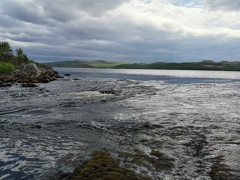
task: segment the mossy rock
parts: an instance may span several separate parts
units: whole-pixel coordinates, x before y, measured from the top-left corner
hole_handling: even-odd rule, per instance
[[[209,174],[212,179],[213,180],[230,180],[232,179],[229,172],[229,167],[226,165],[222,164],[218,162],[216,163],[214,163],[211,167],[211,171],[210,169]]]
[[[158,158],[164,156],[164,154],[157,150],[152,150],[150,154],[150,155],[158,157]]]
[[[126,165],[131,167],[130,163],[131,164],[135,164],[139,166],[144,166],[148,168],[154,167],[156,171],[168,170],[174,167],[174,159],[170,157],[159,151],[155,150],[150,153],[151,156],[150,156],[139,151],[138,151],[134,153],[124,152],[120,153],[120,157],[124,158],[122,159],[127,159],[128,165]],[[155,157],[152,157],[153,156]]]
[[[118,162],[112,157],[111,157],[109,153],[105,151],[95,151],[92,155],[93,158],[87,162],[85,164],[81,169],[77,170],[71,178],[73,180],[147,180],[147,178],[141,177],[137,175],[132,171],[122,167],[120,167]]]

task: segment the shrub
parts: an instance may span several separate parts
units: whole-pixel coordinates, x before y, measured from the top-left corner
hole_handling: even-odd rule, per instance
[[[0,62],[0,73],[9,73],[15,70],[15,68],[12,64],[3,62]]]

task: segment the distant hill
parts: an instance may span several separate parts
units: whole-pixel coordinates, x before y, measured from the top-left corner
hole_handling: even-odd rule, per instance
[[[240,61],[233,62],[223,61],[219,62],[215,62],[210,60],[205,60],[201,62],[191,62],[179,63],[175,63],[157,62],[149,64],[143,63],[133,63],[113,61],[100,60],[84,61],[74,60],[76,61],[66,61],[60,62],[46,63],[46,65],[53,67],[58,67],[79,68],[104,68],[125,69],[161,69],[182,70],[203,70],[234,71],[240,71]]]
[[[178,63],[170,63],[158,62],[150,64],[137,63],[129,64],[122,64],[114,67],[114,68],[121,69],[162,69],[181,70],[204,70],[231,71],[240,71],[240,62],[215,62],[203,61],[202,62],[198,62]]]
[[[113,68],[119,65],[125,64],[129,64],[128,62],[114,61],[99,60],[85,61],[76,60],[74,61],[64,61],[60,62],[44,63],[47,65],[53,67],[60,67],[77,68]]]

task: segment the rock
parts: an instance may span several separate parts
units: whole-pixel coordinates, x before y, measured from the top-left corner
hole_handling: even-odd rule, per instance
[[[64,76],[71,76],[69,75],[71,74],[68,73],[64,74]]]
[[[25,73],[30,74],[36,74],[34,75],[39,74],[39,70],[37,66],[35,65],[37,64],[31,63],[29,64],[25,64],[20,67],[20,70]]]
[[[32,128],[37,129],[41,129],[43,127],[40,125],[33,125]]]
[[[50,67],[46,65],[41,65],[41,66],[37,68],[43,73],[48,71],[52,71],[54,70]]]
[[[109,152],[105,151],[96,151],[92,153],[92,159],[86,162],[81,166],[76,168],[73,174],[69,177],[66,179],[80,180],[78,179],[85,180],[101,180],[99,179],[106,180],[149,180],[149,178],[141,176],[142,175],[137,174],[133,171],[126,168],[120,166],[118,160],[114,159]]]
[[[106,99],[102,99],[101,101],[102,103],[106,103],[108,101]]]
[[[117,92],[115,90],[111,89],[107,90],[100,90],[99,92],[103,94],[115,94]]]
[[[0,74],[0,87],[3,87],[10,86],[13,84],[18,83],[22,83],[22,87],[36,87],[37,85],[33,83],[47,83],[51,81],[53,81],[60,77],[58,74],[59,73],[52,68],[45,65],[42,65],[38,68],[35,64],[31,63],[32,64],[24,64],[18,69],[11,74]]]
[[[0,82],[0,87],[10,87],[12,84],[8,82]]]
[[[33,83],[25,83],[21,85],[23,86],[21,87],[37,87],[39,86]]]

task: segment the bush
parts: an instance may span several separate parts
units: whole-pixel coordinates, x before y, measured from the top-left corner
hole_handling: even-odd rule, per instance
[[[9,73],[15,70],[15,68],[12,64],[3,62],[0,62],[0,73]]]

